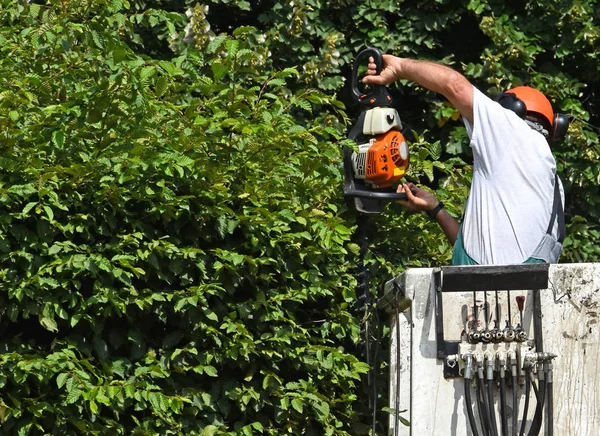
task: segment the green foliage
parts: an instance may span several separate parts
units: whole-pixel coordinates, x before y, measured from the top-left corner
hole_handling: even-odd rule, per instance
[[[348,434],[357,418],[352,408],[360,378],[369,368],[351,353],[361,328],[351,309],[355,283],[350,253],[352,228],[341,215],[339,149],[343,104],[314,89],[294,91],[286,86],[299,75],[293,67],[273,72],[257,71],[258,54],[248,48],[249,27],[214,40],[207,51],[158,60],[137,54],[124,41],[142,12],[120,19],[113,3],[95,7],[93,17],[78,23],[79,11],[14,3],[0,13],[3,41],[0,68],[3,94],[0,118],[2,148],[0,254],[2,356],[0,360],[0,405],[3,434],[164,434],[199,435],[240,434]],[[148,20],[149,25],[162,26],[165,22]]]

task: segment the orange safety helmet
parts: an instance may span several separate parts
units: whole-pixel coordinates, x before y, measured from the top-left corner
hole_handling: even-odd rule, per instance
[[[527,112],[534,112],[543,116],[551,127],[554,122],[554,113],[550,102],[543,93],[536,89],[526,86],[519,86],[506,91],[506,93],[512,93],[519,99],[525,103]]]
[[[567,116],[559,113],[555,114],[553,110],[550,102],[544,94],[538,90],[527,86],[518,86],[498,95],[495,100],[499,102],[502,106],[515,112],[523,119],[527,113],[535,113],[540,115],[547,121],[549,129],[549,138],[557,140],[563,139],[567,132],[569,124],[569,120]]]

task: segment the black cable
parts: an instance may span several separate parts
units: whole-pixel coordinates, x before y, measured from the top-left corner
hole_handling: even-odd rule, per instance
[[[486,380],[486,384],[488,397],[489,401],[489,408],[491,435],[498,436],[498,433],[496,421],[494,404],[493,389],[493,385],[492,380]]]
[[[552,436],[554,433],[554,405],[552,404],[554,400],[554,396],[552,390],[552,361],[548,360],[544,365],[544,373],[546,381],[546,419],[547,417],[546,426],[546,436]]]
[[[528,436],[538,436],[542,425],[543,419],[543,409],[544,403],[543,403],[545,395],[546,383],[540,380],[541,385],[539,386],[540,396],[542,403],[539,403],[536,407],[536,412],[534,416],[532,426],[529,431]]]
[[[495,314],[496,318],[495,323],[498,329],[500,325],[500,313],[499,294],[497,290],[495,292],[495,303],[496,305],[495,310]]]
[[[552,367],[550,366],[546,380],[547,390],[546,394],[547,400],[547,407],[546,411],[547,419],[547,423],[546,436],[553,436],[553,390],[552,371]]]
[[[466,377],[464,381],[465,383],[465,398],[468,417],[471,427],[474,436],[479,436],[477,429],[474,415],[473,410],[473,406],[471,400],[471,379]]]
[[[535,379],[533,373],[533,369],[530,367],[528,370],[528,375],[529,379],[531,382],[537,402],[540,402],[540,397],[538,388],[536,384],[535,383]]]
[[[500,414],[501,428],[502,436],[508,436],[508,420],[506,412],[506,390],[505,379],[504,368],[501,368],[500,383]]]
[[[399,432],[399,416],[400,388],[400,334],[399,330],[400,326],[400,314],[399,309],[398,294],[400,291],[397,287],[395,294],[395,301],[396,323],[396,384],[395,407],[395,416],[394,435],[398,436]],[[393,285],[397,286],[395,280]]]
[[[490,313],[490,307],[488,303],[487,295],[487,291],[484,291],[484,306],[485,326],[485,330],[482,334],[482,341],[486,343],[488,343],[492,341],[493,340],[493,336],[490,330],[489,323],[491,318]]]
[[[478,376],[476,386],[476,395],[478,403],[478,413],[482,428],[482,432],[485,436],[489,436],[489,421],[487,415],[487,406],[485,402],[485,397],[483,393],[483,380],[482,376]]]
[[[530,430],[527,436],[538,436],[540,430],[543,422],[543,411],[545,399],[546,383],[543,370],[540,367],[538,370],[538,375],[539,391],[538,402],[536,406],[536,410]]]
[[[476,298],[476,291],[473,291],[473,308],[474,320],[474,324],[471,328],[475,330],[478,329],[478,312]]]
[[[487,291],[484,291],[484,311],[485,321],[486,331],[489,331],[489,308],[487,296]]]
[[[511,329],[512,327],[512,322],[511,307],[510,290],[507,290],[507,298],[508,316],[508,322]]]
[[[367,374],[367,385],[372,387],[372,392],[369,396],[369,404],[372,409],[373,416],[372,421],[372,434],[376,435],[377,409],[377,357],[379,345],[379,338],[377,338],[373,359],[371,362],[371,320],[374,312],[377,318],[377,312],[374,308],[373,300],[370,292],[369,275],[369,271],[366,265],[365,260],[369,248],[368,229],[369,216],[363,214],[359,214],[356,218],[357,225],[356,234],[356,239],[359,246],[358,271],[358,282],[356,290],[357,302],[357,307],[360,312],[362,304],[364,308],[365,336],[365,342],[366,362],[369,367],[369,371]],[[378,323],[373,327],[378,328]]]
[[[512,375],[512,404],[513,408],[512,413],[512,436],[517,436],[517,425],[518,409],[517,390],[517,386],[518,382],[516,372],[515,370],[515,374]]]
[[[526,377],[525,394],[525,399],[523,415],[519,436],[524,436],[524,434],[527,418],[528,411],[529,401],[531,390],[531,382],[528,377]],[[516,426],[516,421],[515,423],[515,428]]]
[[[484,386],[484,381],[483,372],[482,368],[478,368],[478,374],[477,385],[479,404],[479,411],[481,416],[482,426],[483,433],[487,436],[491,435],[490,434],[491,428],[488,414],[489,408],[485,393]]]
[[[499,295],[498,290],[495,290],[495,314],[494,327],[493,332],[492,341],[496,343],[500,343],[503,339],[503,335],[500,329],[500,310]]]
[[[376,435],[377,409],[377,399],[378,395],[377,390],[377,381],[378,359],[378,354],[381,337],[380,332],[379,325],[379,318],[377,310],[374,310],[376,321],[377,334],[373,362],[373,369],[372,367],[373,375],[372,379],[373,383],[373,408],[372,431],[372,435]]]

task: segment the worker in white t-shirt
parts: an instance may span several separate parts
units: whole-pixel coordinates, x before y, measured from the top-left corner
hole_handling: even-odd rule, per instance
[[[556,164],[547,140],[564,136],[568,127],[568,120],[564,114],[554,114],[550,102],[541,92],[529,87],[518,87],[507,91],[494,100],[487,97],[476,88],[461,74],[446,66],[432,62],[383,55],[383,69],[378,76],[371,57],[368,72],[362,82],[369,84],[384,85],[400,79],[407,79],[444,96],[459,110],[466,126],[474,156],[472,185],[461,224],[448,213],[434,195],[410,183],[399,185],[398,192],[406,193],[407,201],[399,202],[411,210],[426,212],[439,223],[450,243],[454,245],[452,263],[456,265],[476,265],[534,263],[556,263],[562,249],[561,241],[564,235],[563,194],[562,185],[556,174]]]

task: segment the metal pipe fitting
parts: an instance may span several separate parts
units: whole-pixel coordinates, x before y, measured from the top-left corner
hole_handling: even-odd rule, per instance
[[[479,331],[475,330],[471,330],[468,334],[468,342],[472,344],[476,344],[480,342],[481,338],[481,334]]]
[[[493,356],[487,355],[486,358],[486,379],[489,380],[493,380],[493,367],[494,365],[493,360]]]
[[[492,335],[490,331],[489,330],[485,330],[487,331],[482,332],[481,337],[482,342],[486,343],[490,343],[492,340]]]
[[[517,357],[515,352],[513,351],[512,350],[509,354],[509,358],[511,367],[511,375],[514,377],[518,376],[517,375]]]
[[[494,329],[493,331],[492,329],[492,341],[495,343],[501,343],[504,339],[504,332],[498,329]]]
[[[524,342],[526,341],[528,337],[527,332],[526,332],[522,329],[520,329],[515,331],[515,341],[518,342]]]
[[[466,354],[462,356],[463,360],[465,360],[466,363],[464,377],[466,379],[471,379],[473,374],[473,355],[469,353]]]
[[[507,328],[504,329],[503,334],[504,341],[509,342],[513,342],[515,339],[516,335],[513,329],[507,327]]]

